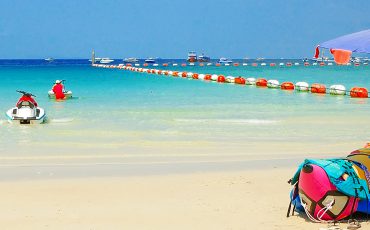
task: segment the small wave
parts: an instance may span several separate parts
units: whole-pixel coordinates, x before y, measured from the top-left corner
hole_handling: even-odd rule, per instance
[[[277,120],[273,120],[255,119],[176,119],[175,121],[179,122],[194,123],[218,123],[237,124],[273,124],[278,122]]]
[[[48,123],[68,123],[73,121],[73,118],[60,118],[56,119],[48,119]]]

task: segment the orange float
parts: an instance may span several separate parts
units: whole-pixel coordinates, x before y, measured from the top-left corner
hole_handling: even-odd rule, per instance
[[[225,76],[221,75],[219,75],[217,79],[217,83],[218,82],[222,83],[225,82],[226,78],[225,80]]]
[[[144,63],[143,66],[146,67],[149,65],[146,63]]]
[[[263,78],[260,78],[256,80],[256,86],[263,87],[267,87],[267,80]]]
[[[220,63],[216,63],[215,66],[221,66],[221,64]]]
[[[193,79],[198,79],[199,78],[199,74],[198,73],[194,73],[192,76]]]
[[[281,89],[284,90],[294,90],[294,88],[295,88],[293,83],[291,82],[283,82],[281,85]]]
[[[186,78],[187,76],[187,72],[183,72],[181,76],[181,77]]]
[[[239,76],[240,77],[236,77],[234,80],[235,84],[245,84],[246,81],[243,77]]]
[[[206,74],[204,78],[204,80],[211,80],[211,75],[210,74]]]
[[[233,66],[239,66],[239,63],[234,63]]]
[[[311,93],[324,94],[326,93],[326,86],[322,84],[315,83],[311,85]]]
[[[354,87],[350,90],[350,95],[351,97],[360,98],[368,98],[368,90],[366,88]]]
[[[318,65],[323,66],[326,64],[324,62],[319,62],[321,63]]]
[[[178,77],[178,71],[174,71],[172,74],[172,76],[177,77]]]
[[[187,65],[184,63],[182,63],[181,66],[185,67]]]
[[[276,66],[276,63],[270,63],[271,68],[272,67]]]
[[[254,67],[257,67],[259,65],[256,63],[252,63],[253,68]]]
[[[163,66],[168,66],[168,63],[163,63]]]
[[[168,71],[164,71],[164,73],[163,71],[164,75],[168,75]]]
[[[204,64],[202,63],[200,63],[199,66],[204,66]]]

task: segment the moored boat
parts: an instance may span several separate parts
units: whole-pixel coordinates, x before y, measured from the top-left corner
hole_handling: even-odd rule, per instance
[[[190,62],[196,62],[197,60],[197,55],[195,51],[190,51],[188,54],[188,56],[187,61]]]

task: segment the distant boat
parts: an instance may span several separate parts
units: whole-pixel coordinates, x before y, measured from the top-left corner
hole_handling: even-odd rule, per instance
[[[148,63],[155,63],[156,62],[155,58],[150,57],[150,58],[145,59],[145,61],[143,62]]]
[[[107,58],[101,58],[100,63],[103,64],[108,64],[114,61],[113,59]]]
[[[201,62],[209,62],[210,61],[210,57],[203,54],[198,56],[198,61]]]
[[[45,59],[44,60],[48,62],[53,62],[54,60],[54,59],[50,57]]]
[[[125,58],[123,61],[127,63],[133,63],[138,62],[138,59],[133,57],[129,57],[131,58]]]
[[[223,58],[220,58],[218,62],[224,64],[232,63],[233,61],[227,58],[221,57]]]
[[[95,62],[95,63],[99,63],[102,59],[103,58],[96,57],[94,58]],[[93,60],[89,59],[90,62],[93,62],[91,61]]]
[[[197,60],[197,55],[195,51],[190,51],[188,54],[188,56],[187,61],[190,62],[196,62]]]

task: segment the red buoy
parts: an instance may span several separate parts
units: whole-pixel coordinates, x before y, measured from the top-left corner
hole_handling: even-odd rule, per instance
[[[267,80],[263,78],[260,78],[256,80],[256,86],[263,87],[267,87]]]
[[[311,85],[311,93],[325,94],[326,92],[326,86],[322,84],[315,83]]]
[[[187,76],[187,72],[183,72],[181,76],[181,77],[186,78]]]
[[[192,76],[193,79],[198,79],[199,75],[198,73],[194,73]]]
[[[245,84],[246,81],[245,80],[243,77],[239,76],[240,77],[236,77],[234,80],[235,84]]]
[[[350,95],[351,97],[360,98],[368,98],[368,90],[366,88],[354,87],[350,90]]]
[[[204,80],[211,80],[211,75],[210,74],[206,74],[204,78]]]
[[[225,82],[225,76],[221,75],[219,75],[217,79],[218,80],[216,81],[221,83]]]
[[[291,82],[283,82],[281,85],[281,89],[284,90],[294,90],[294,84]]]

